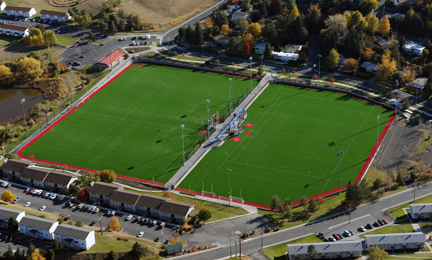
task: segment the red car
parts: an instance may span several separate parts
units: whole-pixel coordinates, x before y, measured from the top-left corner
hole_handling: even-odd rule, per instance
[[[374,221],[374,225],[378,227],[382,226],[381,225],[380,223],[376,221],[375,223]]]
[[[82,64],[79,62],[73,62],[73,65],[78,66]]]
[[[13,24],[12,20],[10,23],[9,21],[9,24]]]
[[[388,222],[384,219],[382,219],[382,222],[384,222],[384,224],[388,224]]]
[[[31,194],[34,192],[34,189],[30,189],[28,193]]]
[[[336,240],[340,240],[340,238],[337,234],[333,234],[333,236]]]

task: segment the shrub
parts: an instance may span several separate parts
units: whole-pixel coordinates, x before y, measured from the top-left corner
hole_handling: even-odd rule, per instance
[[[117,240],[122,241],[129,241],[129,238],[119,236],[118,238],[117,236]]]
[[[267,227],[265,231],[268,233],[269,232],[272,230],[271,227]]]

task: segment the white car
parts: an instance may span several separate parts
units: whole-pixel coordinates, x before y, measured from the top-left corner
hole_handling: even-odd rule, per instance
[[[140,238],[144,235],[144,231],[142,231],[136,236]]]
[[[111,211],[111,215],[114,216],[116,213],[116,211]]]
[[[126,218],[126,222],[127,221],[131,220],[133,216],[131,215],[130,215]]]
[[[328,241],[335,242],[336,242],[336,239],[332,236],[331,235],[328,239]]]
[[[26,193],[31,189],[29,188],[27,188],[23,191]]]
[[[28,202],[24,204],[24,207],[27,207],[31,205],[31,202]]]
[[[365,232],[366,232],[366,229],[362,226],[360,226],[359,229],[360,231]]]
[[[348,237],[352,236],[351,235],[351,234],[348,230],[344,230],[343,236],[344,235]]]
[[[57,196],[57,194],[53,194],[50,198],[52,200],[54,200]]]
[[[61,201],[65,199],[65,195],[63,195],[58,199]]]
[[[8,182],[4,181],[1,185],[4,187],[6,187],[8,184]]]
[[[46,209],[46,206],[43,206],[38,210],[43,211]]]
[[[49,193],[50,192],[46,192],[42,195],[45,197],[48,197]]]

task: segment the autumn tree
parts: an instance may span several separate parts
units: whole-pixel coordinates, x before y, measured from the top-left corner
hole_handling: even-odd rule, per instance
[[[204,21],[204,26],[205,30],[207,30],[213,26],[213,22],[211,17],[207,17]]]
[[[221,34],[225,36],[228,36],[229,26],[228,24],[225,24],[221,26]]]
[[[369,13],[371,11],[376,9],[378,5],[378,0],[364,0],[361,5],[361,7],[364,11],[364,13]]]
[[[114,230],[120,228],[121,226],[118,220],[118,218],[117,218],[114,216],[113,216],[110,221],[108,225],[108,227],[112,230]]]
[[[390,33],[390,22],[387,16],[385,16],[380,20],[380,24],[378,28],[378,33],[383,37],[388,37]]]
[[[338,31],[341,34],[345,35],[347,32],[347,21],[346,17],[341,14],[335,14],[337,15],[330,16],[324,21],[329,31],[333,29]]]
[[[291,11],[290,13],[292,20],[295,20],[300,14],[298,9],[297,6],[294,6]]]
[[[256,39],[254,40],[259,40],[261,37],[262,36],[261,27],[259,23],[251,23],[248,27],[247,29],[247,33],[253,34],[251,35]]]
[[[351,73],[352,72],[355,70],[357,70],[359,65],[359,61],[353,58],[349,58],[344,61],[343,64],[344,71]]]
[[[175,200],[175,196],[171,193],[168,191],[167,191],[163,193],[163,197],[169,198],[174,201]]]
[[[274,15],[280,15],[283,11],[283,5],[281,0],[271,0],[270,6],[272,11]]]
[[[204,208],[202,208],[199,212],[198,216],[198,220],[201,221],[205,222],[204,223],[211,218],[212,215],[210,211]]]
[[[366,19],[365,19],[360,11],[356,11],[351,14],[350,24],[349,22],[348,26],[350,29],[354,27],[354,26],[358,26],[362,21],[366,26]]]
[[[1,82],[7,85],[13,82],[14,80],[12,76],[12,73],[10,68],[5,66],[6,65],[0,65],[0,82]]]
[[[367,32],[371,35],[373,35],[377,29],[377,28],[379,25],[379,20],[376,16],[376,15],[373,14],[369,16],[367,26]]]
[[[334,48],[332,49],[331,49],[326,61],[328,66],[331,68],[336,68],[338,64],[340,59],[339,54]]]
[[[106,169],[100,172],[100,179],[101,181],[109,183],[113,183],[116,179],[116,173],[112,170]]]
[[[46,258],[42,256],[42,255],[39,248],[36,248],[33,252],[29,258],[29,260],[46,260]]]
[[[77,220],[74,225],[78,227],[83,227],[83,222],[81,220]]]
[[[53,239],[52,241],[51,239],[51,248],[56,252],[58,252],[62,250],[63,248],[63,244],[58,241],[57,239]]]
[[[43,34],[44,45],[45,44],[47,46],[51,46],[58,43],[58,41],[53,30],[46,30]]]
[[[251,33],[247,33],[242,39],[242,52],[246,54],[250,54],[251,51],[254,47],[256,42],[255,39]],[[248,43],[248,45],[245,44]]]
[[[372,48],[366,48],[362,51],[362,55],[365,60],[370,61],[373,57],[375,53]]]
[[[407,67],[404,67],[400,76],[400,81],[408,86],[410,86],[412,82],[413,81],[414,81],[416,77],[416,73],[414,69],[410,66],[405,66]]]
[[[93,21],[92,20],[90,15],[88,14],[84,14],[86,15],[76,15],[74,18],[74,20],[80,27],[84,27],[85,28],[91,25]]]
[[[12,194],[10,190],[6,190],[6,191],[2,193],[1,198],[1,200],[7,202],[9,205],[9,202],[11,202],[17,197],[13,194]]]
[[[28,78],[33,79],[37,78],[42,75],[43,71],[41,68],[41,66],[40,62],[33,58],[29,58],[25,57],[25,58],[19,60],[18,65],[18,69],[22,74],[24,78]]]
[[[179,241],[180,234],[177,232],[175,233],[171,236],[169,244],[171,245],[174,244],[178,243]]]
[[[388,80],[392,74],[396,71],[397,67],[396,66],[396,61],[392,58],[385,54],[383,54],[381,63],[378,63],[378,69],[376,75],[377,78],[383,80]]]
[[[300,207],[301,205],[304,209],[304,211],[306,211],[306,207],[308,203],[308,198],[306,196],[302,196],[300,203]]]
[[[367,259],[374,260],[383,260],[388,258],[388,254],[385,250],[381,249],[380,248],[376,246],[372,246],[368,251],[367,255]]]
[[[319,206],[320,208],[322,204],[326,203],[327,199],[323,197],[319,197],[316,199]]]
[[[239,35],[244,35],[248,29],[249,24],[246,18],[244,17],[242,17],[238,19],[233,23],[235,24],[235,28],[239,31]]]
[[[89,199],[89,195],[87,190],[83,188],[84,189],[79,190],[78,194],[78,198],[82,200],[87,200]]]

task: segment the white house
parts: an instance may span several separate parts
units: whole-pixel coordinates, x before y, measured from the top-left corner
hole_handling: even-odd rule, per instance
[[[2,10],[3,12],[6,6],[6,3],[5,2],[0,0],[0,13]]]
[[[415,80],[411,82],[411,86],[421,90],[424,88],[427,83],[428,79],[426,78],[419,78],[415,79]]]
[[[272,56],[284,62],[287,62],[291,60],[296,61],[298,59],[299,55],[295,53],[291,53],[277,52],[272,51]]]
[[[237,11],[233,13],[232,16],[232,20],[234,21],[242,17],[247,18],[251,17],[250,16],[250,14],[248,13],[243,12],[239,11]]]
[[[302,47],[302,45],[288,44],[286,44],[283,49],[282,52],[287,53],[297,53],[301,51]]]
[[[68,248],[72,248],[78,250],[87,250],[96,243],[95,240],[95,235],[94,230],[79,227],[66,224],[61,224],[55,229],[54,234],[54,238],[64,245],[64,247]]]
[[[126,211],[132,212],[136,212],[136,207],[135,207],[140,196],[140,194],[135,192],[124,190],[116,190],[114,191],[113,191],[109,198],[110,202],[110,207],[120,210],[120,209],[124,209]]]
[[[360,66],[360,67],[365,69],[367,72],[372,73],[377,73],[378,67],[376,64],[369,62],[363,62]]]
[[[46,189],[53,190],[57,189],[61,191],[65,188],[69,189],[72,182],[73,183],[76,179],[77,181],[77,177],[73,175],[66,173],[59,172],[55,171],[51,171],[45,179],[44,182],[44,186]]]
[[[426,48],[423,46],[419,45],[412,42],[405,42],[407,43],[403,46],[403,50],[407,52],[416,54],[417,55],[421,55],[423,51]]]
[[[304,259],[310,259],[308,255],[308,246],[313,245],[317,252],[315,259],[331,258],[334,259],[346,257],[356,258],[362,256],[363,247],[361,241],[352,241],[347,242],[332,242],[318,243],[296,244],[288,244],[288,251],[287,255],[289,260]]]
[[[45,9],[40,11],[40,19],[45,20],[58,21],[65,22],[71,19],[71,17],[68,13],[64,12],[55,11],[49,10],[45,10]]]
[[[14,177],[19,180],[21,172],[26,168],[32,165],[34,165],[32,162],[28,161],[13,159],[8,159],[1,167],[3,175],[3,177],[9,178],[13,178]]]
[[[365,251],[369,250],[370,247],[375,246],[385,250],[402,249],[420,249],[424,247],[426,241],[425,234],[421,232],[415,232],[411,233],[397,233],[389,234],[369,235],[365,235]]]
[[[395,13],[393,14],[387,14],[385,15],[389,18],[387,19],[398,18],[403,17],[406,15],[399,13]]]
[[[7,15],[12,16],[23,17],[28,18],[36,14],[36,10],[33,8],[25,7],[7,6],[4,9],[4,14]]]
[[[11,36],[20,37],[24,37],[28,35],[29,35],[29,27],[25,26],[10,24],[3,24],[1,27],[1,29],[0,34],[11,35]]]
[[[31,216],[24,216],[19,223],[19,232],[24,235],[40,239],[52,240],[54,237],[54,232],[59,224],[57,221]]]
[[[116,190],[122,190],[123,188],[119,186],[112,184],[101,182],[97,182],[93,184],[92,184],[88,191],[89,195],[89,199],[94,202],[100,202],[104,204],[110,204],[110,200],[109,198],[112,193]]]
[[[17,220],[18,224],[25,215],[25,211],[12,209],[4,207],[0,207],[0,228],[5,229],[7,229],[8,225],[9,218],[13,216],[13,217]]]
[[[431,217],[432,207],[432,203],[427,203],[429,204],[410,204],[410,215],[412,219],[420,219],[425,218],[429,219]]]
[[[167,200],[163,202],[162,203],[158,209],[159,213],[159,218],[167,221],[168,222],[182,222],[194,209],[194,205],[190,204],[183,203],[170,200]]]
[[[35,167],[28,167],[23,170],[20,176],[21,181],[27,185],[27,186],[31,186],[32,185],[35,187],[44,189],[45,187],[44,182],[49,173],[49,170],[47,170]]]
[[[266,45],[266,44],[270,44],[268,45],[271,46],[271,43],[263,42],[260,42],[256,43],[254,47],[256,55],[257,54],[262,54],[260,55],[264,54],[265,49]]]

